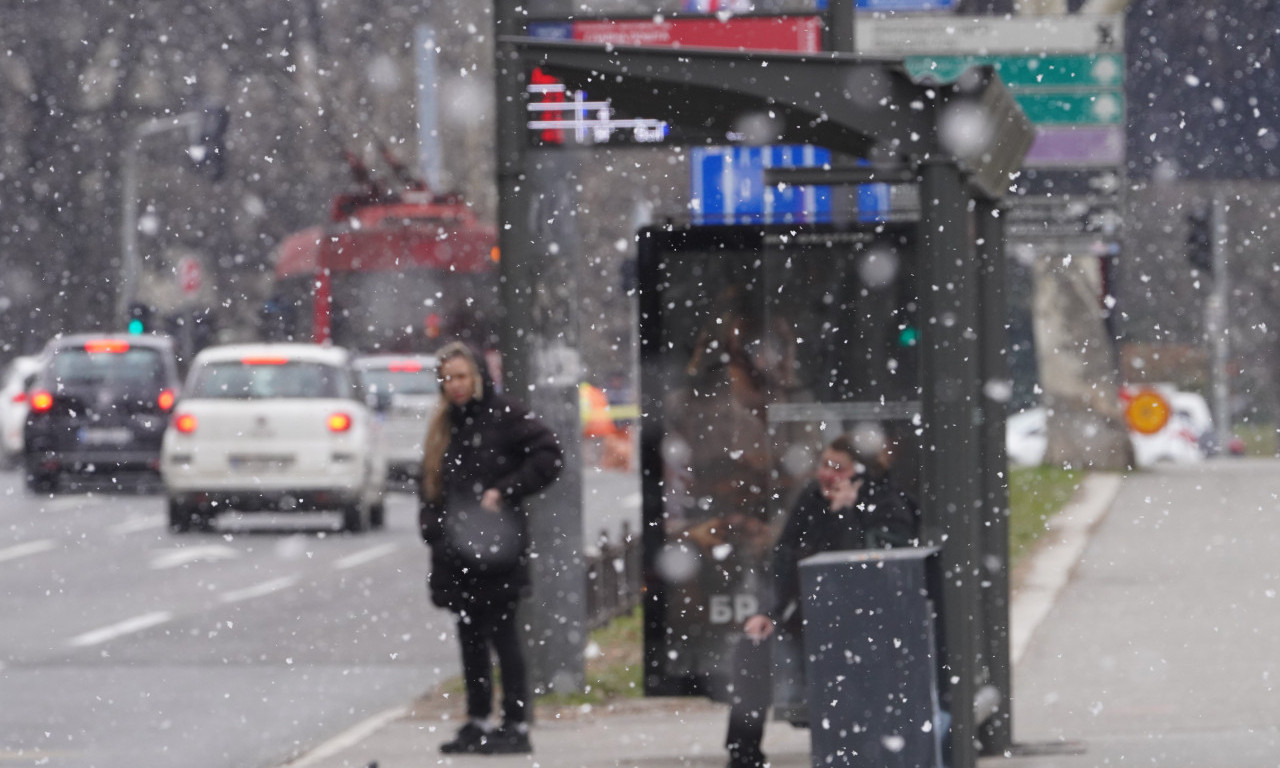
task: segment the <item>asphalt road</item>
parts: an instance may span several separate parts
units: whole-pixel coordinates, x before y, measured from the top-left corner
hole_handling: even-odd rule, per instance
[[[425,552],[416,535],[416,498],[403,492],[389,495],[386,529],[356,536],[336,532],[336,515],[223,517],[216,533],[175,536],[167,532],[162,496],[84,491],[38,499],[23,491],[17,472],[0,474],[0,767],[29,765],[224,768],[276,765],[338,731],[416,696],[457,672],[451,616],[430,606],[424,593]],[[617,529],[622,519],[639,520],[632,476],[587,474],[585,530]]]

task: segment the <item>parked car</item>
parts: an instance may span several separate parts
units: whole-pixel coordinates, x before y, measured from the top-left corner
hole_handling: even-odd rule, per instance
[[[378,413],[368,404],[350,353],[343,348],[310,344],[279,343],[216,346],[204,349],[194,358],[183,394],[164,437],[162,471],[167,496],[170,528],[176,532],[209,529],[220,511],[282,511],[336,510],[341,513],[344,530],[359,531],[384,525],[384,495],[387,472]]]
[[[361,356],[355,361],[368,393],[375,398],[389,398],[384,414],[384,434],[390,478],[401,480],[414,480],[420,476],[426,428],[440,398],[436,357],[429,355],[401,355],[380,354]]]
[[[28,391],[39,369],[39,359],[35,356],[19,356],[10,361],[0,376],[0,461],[5,466],[12,466],[21,461],[24,442],[24,427],[28,411]]]
[[[104,476],[117,479],[158,477],[161,439],[180,385],[173,341],[166,336],[77,334],[58,337],[48,342],[40,358],[39,367],[28,391],[28,414],[24,425],[23,452],[27,486],[33,491],[43,493],[58,491],[61,479],[71,476]]]

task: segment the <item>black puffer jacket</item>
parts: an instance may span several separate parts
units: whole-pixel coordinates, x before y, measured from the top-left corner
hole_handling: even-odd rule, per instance
[[[774,594],[765,596],[766,613],[776,621],[793,624],[797,621],[800,592],[798,564],[802,559],[821,552],[909,546],[919,538],[919,508],[909,496],[892,486],[887,476],[870,477],[865,476],[853,507],[837,511],[832,509],[815,480],[803,489],[773,549],[771,567]]]
[[[429,585],[433,603],[457,611],[476,601],[492,604],[517,599],[529,585],[527,519],[521,504],[526,497],[549,486],[558,476],[562,467],[562,454],[556,435],[518,403],[496,394],[482,363],[483,395],[460,407],[449,405],[450,439],[443,459],[442,498],[435,502],[424,499],[420,507],[420,533],[433,552]],[[483,491],[494,487],[502,493],[506,507],[501,514],[481,509],[478,503]]]

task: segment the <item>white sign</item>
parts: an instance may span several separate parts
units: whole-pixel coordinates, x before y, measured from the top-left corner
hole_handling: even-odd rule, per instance
[[[1021,17],[926,15],[896,15],[881,17],[859,14],[855,26],[855,49],[858,54],[878,56],[901,56],[921,54],[971,54],[1092,53],[1121,51],[1124,43],[1123,17],[1118,15],[1092,16],[1071,15],[1063,16]]]

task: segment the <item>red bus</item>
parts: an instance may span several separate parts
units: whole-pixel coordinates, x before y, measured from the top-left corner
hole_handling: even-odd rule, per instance
[[[456,195],[437,195],[423,188],[390,193],[376,191],[340,197],[334,201],[330,225],[306,228],[285,238],[277,251],[273,291],[264,313],[263,335],[271,339],[332,343],[359,351],[432,352],[448,339],[463,338],[487,349],[497,328],[498,298],[496,231],[492,227],[478,223],[469,207]]]

